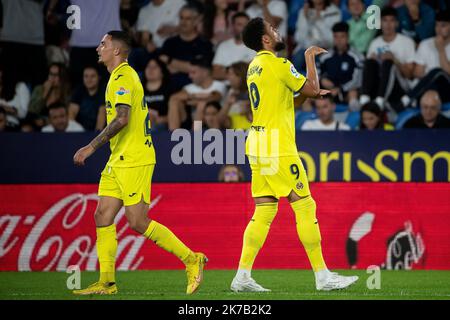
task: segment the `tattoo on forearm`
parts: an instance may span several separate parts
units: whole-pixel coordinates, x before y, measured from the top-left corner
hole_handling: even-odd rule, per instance
[[[130,106],[121,104],[116,106],[117,115],[109,125],[95,138],[89,144],[96,150],[105,144],[121,130],[126,125],[128,117]]]

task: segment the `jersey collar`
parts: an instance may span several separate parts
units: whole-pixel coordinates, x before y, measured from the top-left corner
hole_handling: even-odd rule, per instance
[[[123,62],[117,66],[112,72],[111,75],[114,75],[117,71],[123,67],[123,66],[128,65],[128,62]]]
[[[267,50],[261,50],[260,52],[259,50],[256,56],[259,56],[267,54],[271,55],[275,57],[277,56],[272,52]]]

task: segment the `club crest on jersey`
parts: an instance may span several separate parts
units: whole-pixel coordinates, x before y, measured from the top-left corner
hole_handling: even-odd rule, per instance
[[[124,89],[126,88],[120,87],[118,91],[115,93],[121,96],[125,94],[131,93],[129,92],[131,91]]]
[[[299,190],[303,189],[304,186],[303,185],[301,182],[299,182],[296,184],[296,188]]]
[[[300,76],[299,72],[295,69],[294,65],[291,64],[290,69],[291,72],[294,77],[299,78],[300,78]]]

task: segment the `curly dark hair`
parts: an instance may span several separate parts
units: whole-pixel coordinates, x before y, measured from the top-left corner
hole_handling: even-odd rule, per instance
[[[258,17],[250,20],[244,29],[242,33],[242,38],[245,45],[249,48],[257,52],[263,49],[262,38],[266,31],[263,18]]]

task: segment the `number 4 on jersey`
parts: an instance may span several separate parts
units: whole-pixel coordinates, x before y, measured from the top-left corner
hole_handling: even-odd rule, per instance
[[[151,136],[151,127],[150,114],[148,113],[145,120],[144,125],[144,133],[146,137]],[[147,146],[150,147],[152,146],[152,141],[151,143],[150,139],[146,139],[145,145],[149,145]]]

